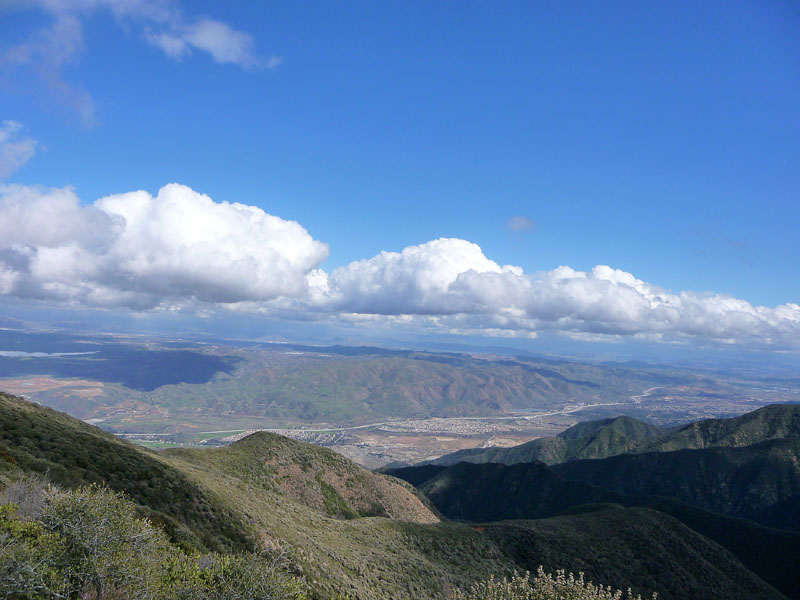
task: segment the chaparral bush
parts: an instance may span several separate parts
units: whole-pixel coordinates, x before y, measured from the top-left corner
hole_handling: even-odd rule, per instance
[[[457,591],[455,595],[456,600],[624,600],[642,600],[640,596],[634,597],[630,589],[624,596],[622,591],[585,581],[582,573],[576,577],[571,573],[567,574],[563,571],[557,571],[555,576],[545,572],[541,566],[534,578],[528,572],[524,575],[516,575],[510,579],[499,580],[494,578],[475,584],[467,591]],[[651,600],[656,600],[655,593]]]
[[[69,599],[204,600],[299,600],[306,598],[303,582],[288,571],[282,554],[257,553],[189,555],[170,543],[162,531],[138,515],[133,504],[120,493],[96,486],[64,491],[51,486],[46,488],[31,486],[28,494],[16,494],[25,502],[0,504],[0,599],[9,600]],[[26,507],[25,515],[18,509],[21,504]]]

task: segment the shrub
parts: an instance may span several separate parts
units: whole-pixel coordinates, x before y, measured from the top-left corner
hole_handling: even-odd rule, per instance
[[[516,575],[510,579],[498,580],[494,578],[475,584],[466,592],[458,590],[455,595],[456,600],[623,600],[641,600],[641,596],[634,597],[630,589],[624,597],[621,591],[584,581],[582,572],[577,578],[571,573],[567,575],[564,571],[557,571],[556,576],[544,572],[543,568],[540,566],[535,577],[531,578],[530,574]],[[654,594],[652,600],[657,600]]]
[[[159,564],[167,555],[168,543],[163,533],[144,519],[139,518],[134,506],[119,493],[92,485],[72,491],[62,491],[52,487],[44,494],[41,521],[46,530],[59,536],[62,550],[61,565],[68,578],[70,590],[82,594],[93,592],[96,598],[101,598],[105,592],[113,590],[115,596],[145,600],[156,597],[158,593]]]
[[[288,571],[283,554],[258,553],[189,555],[168,542],[162,531],[137,515],[135,506],[120,493],[95,486],[64,492],[54,487],[30,490],[41,497],[27,504],[36,508],[27,514],[20,513],[17,504],[0,504],[0,599],[12,600],[67,599],[90,598],[153,600],[301,600],[305,598],[303,582]]]
[[[10,600],[23,598],[33,600],[48,598],[66,598],[68,591],[68,581],[61,568],[64,549],[59,537],[47,531],[40,522],[23,520],[18,517],[16,505],[0,505],[0,598]]]
[[[304,586],[300,580],[288,573],[283,555],[271,556],[265,553],[246,553],[235,555],[210,554],[198,557],[179,555],[172,558],[165,566],[162,591],[163,597],[176,600],[302,600],[306,598]]]

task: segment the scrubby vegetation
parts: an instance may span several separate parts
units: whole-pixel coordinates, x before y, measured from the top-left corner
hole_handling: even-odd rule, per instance
[[[514,575],[511,579],[493,579],[475,584],[467,591],[456,591],[455,600],[624,600],[642,600],[641,596],[634,597],[630,589],[624,596],[622,591],[585,581],[582,573],[576,577],[571,573],[567,574],[559,570],[555,576],[547,573],[540,567],[536,576],[532,577],[529,572],[524,575]],[[653,594],[652,599],[656,600],[657,595]]]
[[[264,600],[299,600],[306,598],[303,581],[289,572],[283,556],[264,553],[218,554],[188,554],[168,542],[163,532],[147,520],[139,517],[133,504],[121,495],[105,488],[91,486],[70,491],[31,484],[6,490],[6,494],[21,497],[24,510],[17,504],[0,504],[0,599],[65,599],[90,598],[152,600],[228,600],[241,599]]]

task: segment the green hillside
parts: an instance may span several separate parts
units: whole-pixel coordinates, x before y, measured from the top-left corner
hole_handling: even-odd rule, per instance
[[[782,597],[721,547],[658,512],[635,510],[605,510],[532,521],[494,524],[484,528],[449,522],[439,523],[409,487],[383,475],[372,474],[324,449],[272,435],[255,435],[227,448],[156,453],[131,445],[64,415],[4,394],[1,404],[0,487],[30,474],[71,488],[94,480],[126,492],[143,512],[164,525],[173,541],[230,552],[240,548],[265,547],[284,551],[295,572],[303,577],[316,600],[342,594],[361,600],[446,598],[454,588],[464,588],[477,581],[543,565],[548,571],[563,568],[585,571],[594,580],[643,592],[661,590],[663,599],[684,600],[703,597],[711,600]],[[675,579],[674,572],[687,574]]]
[[[651,508],[670,515],[700,534],[716,542],[728,550],[750,569],[788,596],[794,598],[800,596],[800,571],[795,567],[800,561],[800,533],[779,530],[763,526],[750,521],[729,517],[694,507],[674,499],[659,497],[638,497],[628,501],[629,505]]]
[[[784,405],[767,406],[741,416],[725,419],[709,419],[688,424],[674,431],[666,431],[654,425],[626,416],[579,423],[554,437],[540,438],[514,447],[504,448],[468,449],[449,454],[425,463],[448,466],[463,461],[475,463],[501,463],[509,465],[538,460],[552,465],[577,459],[598,459],[626,453],[659,452],[688,449],[700,449],[718,446],[742,447],[769,440],[800,436],[800,405]]]
[[[781,501],[771,505],[758,512],[754,517],[754,520],[766,526],[795,531],[800,532],[800,495],[793,495]]]
[[[569,558],[565,568],[575,571],[584,571],[588,579],[601,580],[602,573],[597,567],[610,559],[614,562],[616,580],[622,588],[630,586],[637,590],[658,591],[660,599],[673,600],[680,598],[769,598],[775,600],[786,597],[773,587],[767,585],[750,571],[742,569],[738,560],[721,546],[697,533],[670,516],[657,511],[640,508],[607,507],[588,512],[530,521],[517,521],[481,525],[484,535],[494,540],[503,551],[518,554],[524,563],[549,565]],[[693,595],[684,591],[690,588],[696,590]]]
[[[637,452],[680,450],[687,449],[700,449],[718,446],[731,447],[743,447],[770,440],[800,436],[800,404],[777,404],[764,407],[737,417],[726,419],[709,419],[689,424],[661,437],[647,440],[636,447]]]
[[[622,499],[622,495],[579,481],[565,480],[542,462],[520,463],[510,466],[495,463],[477,464],[463,462],[443,470],[418,488],[425,494],[442,514],[451,519],[478,522],[483,522],[513,519],[533,519],[552,516],[570,507],[590,503],[616,503]]]
[[[589,511],[590,505],[602,509],[610,505],[649,508],[670,515],[698,533],[722,545],[754,572],[791,597],[796,597],[800,588],[800,575],[794,566],[800,561],[800,534],[769,529],[751,522],[707,511],[670,498],[647,496],[627,496],[585,482],[565,480],[554,469],[541,463],[521,463],[510,466],[499,464],[476,464],[463,462],[451,467],[419,466],[390,471],[395,475],[417,483],[444,516],[464,521],[482,522],[538,518]]]
[[[649,387],[668,384],[713,385],[692,372],[673,375],[658,371],[519,357],[512,359],[494,359],[454,354],[344,347],[314,347],[278,344],[268,347],[203,349],[228,365],[211,373],[203,383],[188,381],[134,389],[97,377],[110,383],[104,387],[103,405],[124,407],[134,400],[169,412],[171,423],[200,415],[321,422],[368,422],[386,418],[481,416],[504,414],[513,409],[542,409],[563,407],[565,397],[586,403],[623,401]],[[39,392],[37,399],[86,418],[94,415],[87,408],[97,403],[82,397],[54,392]],[[105,410],[106,426],[125,427]],[[47,363],[41,362],[37,374],[48,374]],[[139,369],[128,361],[117,366]],[[160,382],[166,377],[153,373],[154,382]],[[75,372],[86,378],[85,370]],[[146,379],[147,372],[138,375]]]
[[[800,438],[792,437],[767,441],[745,447],[712,447],[700,450],[684,450],[620,455],[592,461],[580,460],[560,464],[553,467],[557,473],[568,479],[584,481],[627,495],[655,495],[672,497],[702,508],[730,516],[754,520],[759,519],[763,511],[800,493]]]
[[[72,488],[92,483],[103,483],[115,490],[124,492],[140,506],[143,513],[165,526],[174,540],[187,545],[216,550],[249,548],[255,543],[238,513],[225,507],[220,497],[196,485],[188,477],[157,454],[143,449],[66,415],[0,392],[0,464],[38,474],[65,488]]]
[[[463,461],[475,463],[502,463],[508,465],[538,461],[548,464],[554,464],[580,458],[590,459],[610,456],[628,451],[644,440],[663,435],[663,430],[656,426],[625,416],[580,423],[553,437],[540,438],[514,447],[504,448],[468,449],[449,454],[428,462],[437,465],[453,465]]]
[[[183,464],[189,463],[198,468],[216,469],[225,474],[258,486],[267,491],[277,493],[333,517],[346,518],[381,516],[403,521],[430,523],[439,521],[416,495],[414,488],[397,479],[368,471],[333,451],[268,432],[257,432],[226,447],[203,449],[177,449],[164,451],[163,455]]]

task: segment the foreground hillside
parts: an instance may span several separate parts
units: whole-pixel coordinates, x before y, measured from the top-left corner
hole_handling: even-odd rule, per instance
[[[407,484],[383,475],[372,474],[327,450],[261,433],[226,448],[156,453],[138,448],[69,417],[13,397],[0,394],[0,486],[31,476],[73,489],[87,482],[100,482],[128,494],[141,512],[163,525],[172,541],[190,550],[216,549],[227,552],[265,547],[284,551],[295,572],[301,574],[315,599],[342,593],[363,600],[442,598],[477,581],[543,566],[549,571],[561,568],[584,571],[589,578],[644,593],[659,591],[667,599],[781,598],[779,593],[718,544],[698,534],[667,515],[649,510],[612,508],[539,520],[500,523],[478,527],[439,520]]]
[[[333,451],[266,432],[257,432],[224,448],[204,449],[177,449],[165,451],[162,455],[197,472],[203,469],[216,472],[245,481],[266,491],[279,494],[331,517],[346,518],[381,516],[403,521],[430,523],[439,521],[415,494],[414,488],[401,481],[368,471]]]
[[[103,483],[115,490],[126,493],[140,506],[143,513],[166,527],[173,539],[185,545],[214,550],[250,548],[255,542],[240,515],[225,505],[219,497],[194,483],[186,474],[153,452],[145,450],[94,427],[55,411],[0,393],[0,467],[38,474],[65,488],[72,488],[91,483]]]

